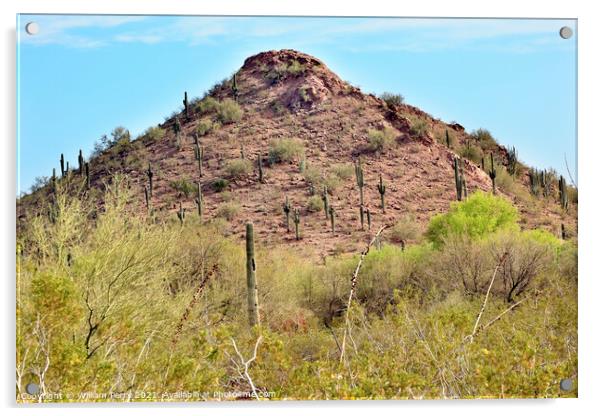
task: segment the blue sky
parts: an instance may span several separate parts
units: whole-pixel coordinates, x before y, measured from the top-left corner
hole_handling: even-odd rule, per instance
[[[400,93],[412,104],[445,121],[457,121],[468,129],[487,128],[503,144],[516,146],[521,160],[541,168],[553,167],[566,176],[565,155],[572,172],[576,176],[576,35],[566,41],[559,36],[560,27],[569,26],[576,32],[575,20],[530,20],[351,18],[229,17],[48,15],[19,15],[17,21],[18,193],[28,190],[36,176],[49,176],[58,163],[61,151],[74,166],[79,148],[89,155],[95,141],[118,125],[126,126],[134,136],[163,119],[181,106],[183,91],[188,91],[190,97],[199,96],[216,82],[233,73],[249,55],[272,49],[293,48],[318,57],[342,78],[368,92],[379,94],[385,91]],[[24,28],[30,20],[39,23],[39,34],[26,35]]]

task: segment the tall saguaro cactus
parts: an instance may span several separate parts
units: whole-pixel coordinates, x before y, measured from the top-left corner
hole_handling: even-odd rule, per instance
[[[238,91],[236,72],[234,75],[233,73],[231,88],[233,96],[235,101],[238,101],[239,89]]]
[[[83,175],[84,171],[84,159],[83,154],[81,149],[79,150],[78,161],[78,171],[79,175]]]
[[[203,173],[202,164],[203,157],[204,155],[204,151],[203,147],[199,145],[198,140],[195,144],[194,150],[195,154],[195,160],[197,161],[199,173],[199,177],[202,177]]]
[[[326,186],[323,187],[322,198],[326,219],[328,219],[329,215],[329,202],[328,191]]]
[[[355,164],[355,168],[356,182],[358,186],[359,190],[360,200],[360,204],[359,208],[360,216],[361,228],[364,229],[364,196],[363,189],[365,184],[364,179],[364,174],[363,169],[361,164],[361,160],[358,159]]]
[[[332,205],[329,207],[329,212],[328,212],[330,219],[332,235],[333,234],[335,233],[335,211]]]
[[[383,183],[382,174],[379,175],[379,179],[378,190],[380,195],[382,212],[385,213],[385,199],[386,185]]]
[[[190,119],[189,107],[188,98],[187,92],[185,90],[184,95],[183,103],[185,110],[185,115],[187,120]]]
[[[563,176],[560,176],[559,183],[559,199],[562,209],[567,210],[568,208],[568,197],[566,185],[566,181]]]
[[[299,210],[297,207],[294,211],[294,215],[293,218],[295,225],[295,232],[296,240],[300,240],[301,236],[300,235],[300,227],[299,229],[300,221],[300,215]]]
[[[260,324],[259,310],[258,305],[258,294],[256,278],[256,263],[254,253],[254,232],[252,223],[250,221],[246,225],[246,254],[247,260],[246,264],[247,278],[247,302],[249,323],[252,328]]]
[[[151,200],[149,195],[149,191],[147,186],[144,187],[145,202],[147,210],[147,212],[150,216],[151,208]]]
[[[146,172],[149,182],[149,194],[152,199],[153,193],[153,177],[154,175],[150,162],[149,162],[147,171]]]
[[[457,156],[454,159],[454,173],[455,179],[456,197],[458,201],[462,201],[463,189],[463,180],[462,175],[461,175]]]
[[[491,169],[488,173],[490,178],[491,178],[492,184],[492,191],[494,195],[496,192],[496,184],[495,180],[497,175],[496,169],[494,163],[493,153],[490,153]]]
[[[451,142],[448,130],[446,128],[445,132],[445,136],[446,144],[447,148],[451,148]]]
[[[517,173],[518,169],[518,159],[517,152],[514,146],[510,149],[508,149],[508,165],[507,169],[509,174],[513,176]]]
[[[203,198],[200,180],[197,184],[197,196],[195,199],[195,203],[197,206],[197,210],[199,218],[202,219],[203,209]]]
[[[62,152],[60,158],[61,178],[62,177],[64,177],[66,175],[65,164],[64,154]]]

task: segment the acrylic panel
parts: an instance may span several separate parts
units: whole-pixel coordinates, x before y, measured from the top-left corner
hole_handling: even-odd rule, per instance
[[[59,15],[17,15],[17,269],[16,400],[21,403],[70,402],[508,398],[577,397],[577,175],[576,94],[577,20],[497,19]]]

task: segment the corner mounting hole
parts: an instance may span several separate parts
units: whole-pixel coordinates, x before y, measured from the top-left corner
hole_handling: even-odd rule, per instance
[[[25,29],[26,33],[30,35],[36,35],[39,31],[39,25],[35,22],[30,22],[26,24]]]

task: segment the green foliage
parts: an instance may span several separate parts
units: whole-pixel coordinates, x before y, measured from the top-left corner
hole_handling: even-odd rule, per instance
[[[404,99],[403,95],[399,94],[396,94],[388,92],[384,92],[380,97],[389,107],[393,107],[402,105],[404,103]]]
[[[279,139],[271,142],[269,148],[268,157],[271,163],[278,163],[289,162],[302,159],[305,154],[305,148],[302,140],[298,139]]]
[[[197,103],[197,111],[202,115],[215,113],[220,105],[219,101],[209,95]]]
[[[199,121],[196,129],[196,133],[200,136],[204,136],[208,134],[214,130],[218,128],[219,124],[212,121],[210,119],[204,118]]]
[[[217,178],[212,182],[212,186],[215,191],[217,192],[221,192],[228,188],[229,182],[227,179],[221,178]]]
[[[462,203],[454,204],[445,225],[463,222],[476,234],[448,233],[436,250],[430,242],[402,247],[383,244],[372,246],[360,269],[348,323],[344,319],[353,274],[360,256],[328,256],[317,261],[295,247],[255,244],[253,257],[256,261],[262,337],[249,373],[259,390],[273,392],[273,399],[341,399],[551,397],[576,397],[577,391],[561,392],[557,381],[577,372],[577,246],[572,242],[563,242],[543,231],[520,232],[512,225],[473,226],[471,216],[480,224],[487,217],[513,217],[504,199],[477,192]],[[259,333],[248,328],[246,304],[244,227],[227,236],[221,220],[200,224],[193,215],[188,226],[180,227],[177,221],[155,223],[132,213],[127,182],[116,176],[107,187],[102,211],[84,196],[76,198],[66,195],[59,180],[56,193],[57,219],[53,223],[45,216],[34,217],[18,230],[17,275],[18,288],[16,362],[22,375],[17,381],[17,401],[38,401],[22,395],[28,382],[42,382],[35,373],[50,362],[43,379],[46,391],[78,395],[84,385],[88,391],[120,391],[126,401],[160,400],[162,392],[211,391],[249,390],[232,360],[238,360],[233,341],[246,360],[252,356]],[[481,320],[482,327],[471,343],[465,340],[471,334],[496,263],[502,253],[509,253],[508,262],[499,272]],[[342,364],[337,343],[346,329],[353,335]],[[231,201],[218,206],[220,217],[235,219],[237,203]],[[509,311],[508,296],[521,305]],[[295,209],[295,226],[300,226],[300,213]],[[416,223],[407,217],[402,228]],[[512,281],[520,288],[510,293]],[[94,401],[116,400],[110,396]]]
[[[146,143],[154,143],[160,140],[165,137],[165,130],[157,126],[153,126],[155,127],[150,127],[146,130],[145,131],[142,136],[142,140]]]
[[[395,143],[396,131],[392,127],[387,127],[383,130],[369,130],[368,135],[368,150],[375,152],[383,152],[392,148]]]
[[[217,109],[217,120],[223,124],[229,124],[234,123],[241,120],[243,112],[241,108],[234,100],[228,98],[221,102]]]
[[[322,197],[318,195],[313,195],[308,199],[307,206],[307,210],[310,212],[318,212],[322,210],[323,208],[323,204]]]
[[[336,163],[330,168],[330,172],[340,179],[345,180],[352,178],[354,174],[354,165],[347,163]]]
[[[464,145],[460,150],[460,156],[471,161],[476,164],[480,164],[484,154],[480,147],[473,145]]]
[[[217,217],[226,219],[227,221],[231,221],[237,216],[241,209],[240,204],[234,201],[223,203],[218,206],[216,213]]]
[[[455,235],[466,235],[472,238],[482,237],[503,229],[517,229],[518,214],[516,208],[503,198],[477,191],[464,201],[452,203],[449,213],[437,215],[431,219],[427,232],[428,239],[439,247],[447,237]]]
[[[491,152],[497,149],[497,142],[488,130],[480,128],[470,133],[469,139],[473,141],[477,145],[485,152]]]
[[[253,164],[251,161],[244,159],[236,159],[228,161],[225,167],[225,171],[226,175],[232,179],[239,179],[250,174],[253,170]]]
[[[429,130],[428,125],[426,121],[422,119],[416,120],[418,121],[413,122],[410,129],[410,133],[413,135],[418,136],[424,136],[428,131]]]
[[[292,60],[288,63],[282,63],[270,69],[267,68],[263,68],[264,76],[271,84],[275,84],[288,77],[289,76],[296,77],[306,72],[306,67],[297,60]]]
[[[181,178],[170,182],[170,187],[183,195],[187,198],[196,191],[196,185],[186,180],[186,179]]]

